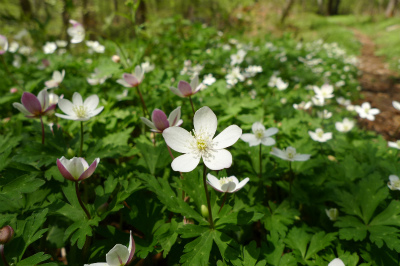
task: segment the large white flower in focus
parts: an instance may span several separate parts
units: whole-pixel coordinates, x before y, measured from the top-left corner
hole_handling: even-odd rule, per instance
[[[193,121],[194,121],[194,127],[193,134],[184,129],[179,127],[169,127],[163,131],[163,136],[168,146],[176,151],[184,154],[174,159],[171,166],[174,171],[189,172],[196,168],[202,158],[205,165],[212,170],[219,170],[230,167],[232,163],[232,154],[224,148],[231,146],[239,139],[242,134],[242,130],[236,125],[231,125],[224,130],[217,136],[213,138],[216,132],[217,126],[217,117],[210,108],[205,106],[196,111]]]
[[[70,120],[81,121],[86,121],[100,113],[103,110],[104,106],[97,108],[99,101],[99,97],[96,95],[92,95],[88,97],[84,102],[81,95],[77,92],[74,92],[72,99],[72,102],[66,99],[61,99],[58,103],[58,107],[67,115],[56,113],[56,116],[66,119]]]

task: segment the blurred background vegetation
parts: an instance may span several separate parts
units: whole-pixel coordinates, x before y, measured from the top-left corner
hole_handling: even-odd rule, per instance
[[[377,44],[377,54],[386,56],[397,67],[400,56],[400,16],[398,0],[238,0],[91,0],[0,0],[0,18],[2,27],[1,34],[6,35],[10,39],[24,29],[28,31],[32,39],[30,45],[40,47],[47,41],[59,39],[68,39],[66,32],[69,19],[74,19],[82,23],[86,29],[91,39],[103,38],[121,41],[128,41],[133,38],[150,38],[163,32],[174,23],[174,30],[180,31],[192,23],[199,23],[215,27],[225,33],[230,33],[234,36],[245,38],[261,38],[266,35],[274,35],[281,36],[288,33],[298,40],[311,41],[317,39],[322,39],[326,42],[337,42],[351,53],[359,54],[360,44],[354,36],[355,28],[371,37]]]

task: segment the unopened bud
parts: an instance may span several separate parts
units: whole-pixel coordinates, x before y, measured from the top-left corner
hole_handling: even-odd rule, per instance
[[[113,55],[112,57],[112,61],[116,63],[119,63],[120,61],[120,57],[117,55]]]
[[[11,241],[13,237],[14,233],[14,231],[12,227],[7,225],[7,226],[4,227],[0,229],[0,244],[5,244]]]
[[[75,155],[74,149],[73,151],[70,147],[67,151],[67,156],[68,158],[72,158],[76,156]]]
[[[209,216],[209,214],[207,206],[203,205],[201,205],[201,213],[203,217],[208,218]]]

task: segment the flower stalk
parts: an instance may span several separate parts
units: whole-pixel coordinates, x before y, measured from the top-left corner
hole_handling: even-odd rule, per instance
[[[44,145],[45,139],[45,133],[43,119],[41,115],[40,118],[41,123],[42,137],[42,145]]]
[[[145,104],[145,102],[143,98],[142,94],[139,88],[139,84],[137,87],[136,85],[137,92],[139,95],[141,102],[144,115],[145,116],[149,116],[149,113]]]
[[[9,266],[9,265],[5,257],[4,250],[4,244],[0,244],[0,252],[2,260],[5,266]]]
[[[82,157],[83,144],[84,140],[84,134],[83,125],[83,121],[81,121],[81,133],[80,148],[79,157]]]
[[[262,145],[260,142],[259,149],[259,162],[260,166],[258,167],[260,167],[259,178],[261,183],[262,173]]]
[[[210,199],[208,191],[206,178],[207,168],[205,164],[204,163],[203,172],[203,182],[205,190],[207,202],[208,207],[209,217],[210,228],[213,229],[214,229],[214,224],[213,219],[211,206]]]
[[[80,196],[78,181],[75,181],[75,189],[79,203],[80,204],[88,219],[90,220],[91,218],[90,214],[84,205]]]
[[[225,194],[223,200],[223,201],[218,212],[218,214],[219,214],[223,207],[226,201],[226,200],[228,193],[229,192],[225,192]]]
[[[191,98],[191,96],[189,96],[189,98],[191,106],[193,113],[194,114],[195,114],[195,110],[193,102]]]

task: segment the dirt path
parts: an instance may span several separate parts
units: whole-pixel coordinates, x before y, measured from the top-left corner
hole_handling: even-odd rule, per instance
[[[375,55],[375,44],[368,36],[356,30],[353,32],[362,45],[361,55],[359,57],[360,62],[359,69],[363,72],[359,79],[362,89],[362,94],[366,97],[359,102],[370,102],[373,108],[377,108],[382,112],[377,115],[375,121],[370,121],[366,119],[359,119],[360,124],[383,135],[384,138],[388,140],[395,140],[400,139],[400,134],[395,132],[400,125],[400,112],[393,108],[392,103],[393,100],[400,101],[400,77],[394,72],[389,70],[384,58]]]

